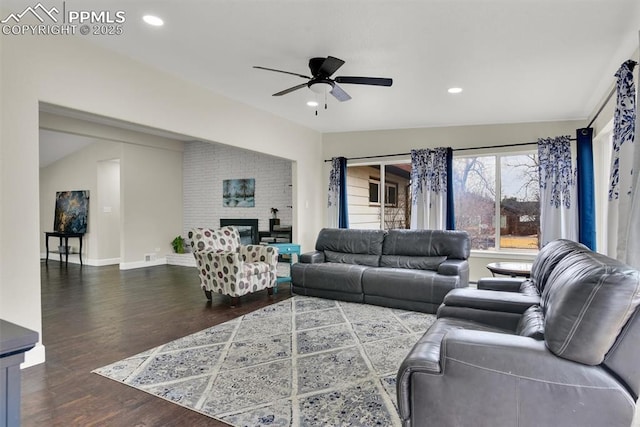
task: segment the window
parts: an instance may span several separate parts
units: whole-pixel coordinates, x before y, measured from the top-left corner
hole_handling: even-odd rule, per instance
[[[398,185],[397,183],[386,183],[385,185],[386,189],[385,206],[397,207],[397,203]]]
[[[454,195],[456,228],[467,231],[470,235],[473,249],[537,249],[539,241],[539,202],[538,165],[536,152],[519,154],[499,155],[454,158]]]
[[[398,193],[398,183],[388,182],[385,185],[386,192],[385,193],[385,206],[392,207],[397,207],[398,199],[397,197]],[[372,205],[380,205],[380,181],[374,178],[370,178],[369,183],[369,203]]]
[[[370,178],[369,183],[369,203],[372,204],[379,204],[380,202],[380,195],[379,188],[380,182],[377,180],[371,180]]]
[[[347,184],[349,220],[349,228],[360,229],[400,229],[409,228],[411,203],[409,187],[411,164],[394,162],[392,163],[378,163],[358,165],[347,165]]]

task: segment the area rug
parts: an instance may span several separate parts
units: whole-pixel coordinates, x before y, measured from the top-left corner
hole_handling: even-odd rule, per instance
[[[435,319],[433,315],[360,304],[307,297],[295,296],[289,299],[98,369],[93,372],[235,426],[400,426],[396,398],[396,374],[404,357]]]

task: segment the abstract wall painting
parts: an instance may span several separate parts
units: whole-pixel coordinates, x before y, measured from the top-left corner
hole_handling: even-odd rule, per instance
[[[250,178],[248,179],[235,179],[223,180],[223,207],[255,207],[255,178]]]
[[[79,233],[87,233],[87,228],[89,197],[89,190],[83,191],[66,191],[56,192],[56,199],[54,219],[54,232]]]

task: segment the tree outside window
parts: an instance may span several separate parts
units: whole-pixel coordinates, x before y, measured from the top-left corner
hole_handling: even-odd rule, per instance
[[[453,175],[456,228],[467,231],[470,235],[473,249],[537,249],[539,241],[539,200],[537,156],[533,153],[526,154],[455,157],[453,165],[454,171]]]

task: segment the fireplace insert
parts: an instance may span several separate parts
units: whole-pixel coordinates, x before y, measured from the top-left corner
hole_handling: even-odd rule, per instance
[[[240,234],[241,244],[244,245],[259,244],[258,219],[226,219],[220,218],[220,226],[233,226],[237,228]]]

